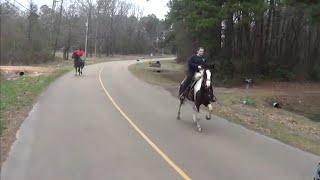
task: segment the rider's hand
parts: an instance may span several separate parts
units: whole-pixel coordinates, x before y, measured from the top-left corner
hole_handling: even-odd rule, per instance
[[[199,64],[198,69],[201,69],[203,67],[200,65]]]

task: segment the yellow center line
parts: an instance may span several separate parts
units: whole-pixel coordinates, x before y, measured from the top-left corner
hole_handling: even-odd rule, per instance
[[[105,93],[109,99],[116,108],[120,113],[128,122],[138,133],[159,155],[178,173],[183,179],[187,180],[191,180],[191,178],[177,165],[155,144],[148,136],[144,133],[140,129],[124,112],[118,105],[106,89],[103,83],[101,78],[101,74],[104,68],[104,67],[100,69],[99,76],[99,80],[102,87]]]

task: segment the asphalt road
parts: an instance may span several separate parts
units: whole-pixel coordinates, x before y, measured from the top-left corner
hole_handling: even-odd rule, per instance
[[[86,67],[82,77],[76,77],[73,72],[58,79],[43,93],[18,132],[17,139],[12,148],[8,158],[1,169],[1,180],[76,180],[137,179],[142,180],[159,179],[163,180],[176,179],[197,179],[220,180],[234,179],[241,180],[311,180],[316,163],[320,161],[320,157],[297,149],[234,124],[216,116],[210,121],[202,120],[203,133],[197,132],[192,120],[193,108],[187,104],[182,107],[182,117],[180,121],[176,120],[178,104],[178,99],[162,88],[150,85],[138,79],[128,71],[128,66],[136,61],[119,61],[93,65]]]

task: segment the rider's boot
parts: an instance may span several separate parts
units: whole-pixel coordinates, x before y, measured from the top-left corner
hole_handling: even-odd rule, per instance
[[[185,99],[189,93],[190,89],[190,85],[186,87],[184,91],[180,94],[180,99]]]

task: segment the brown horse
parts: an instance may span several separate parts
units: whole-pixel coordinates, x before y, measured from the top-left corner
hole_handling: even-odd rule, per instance
[[[80,60],[82,59],[78,57],[74,57],[74,61],[75,75],[77,75],[77,72],[80,77],[82,75],[82,71],[85,65],[84,61],[82,60]]]

